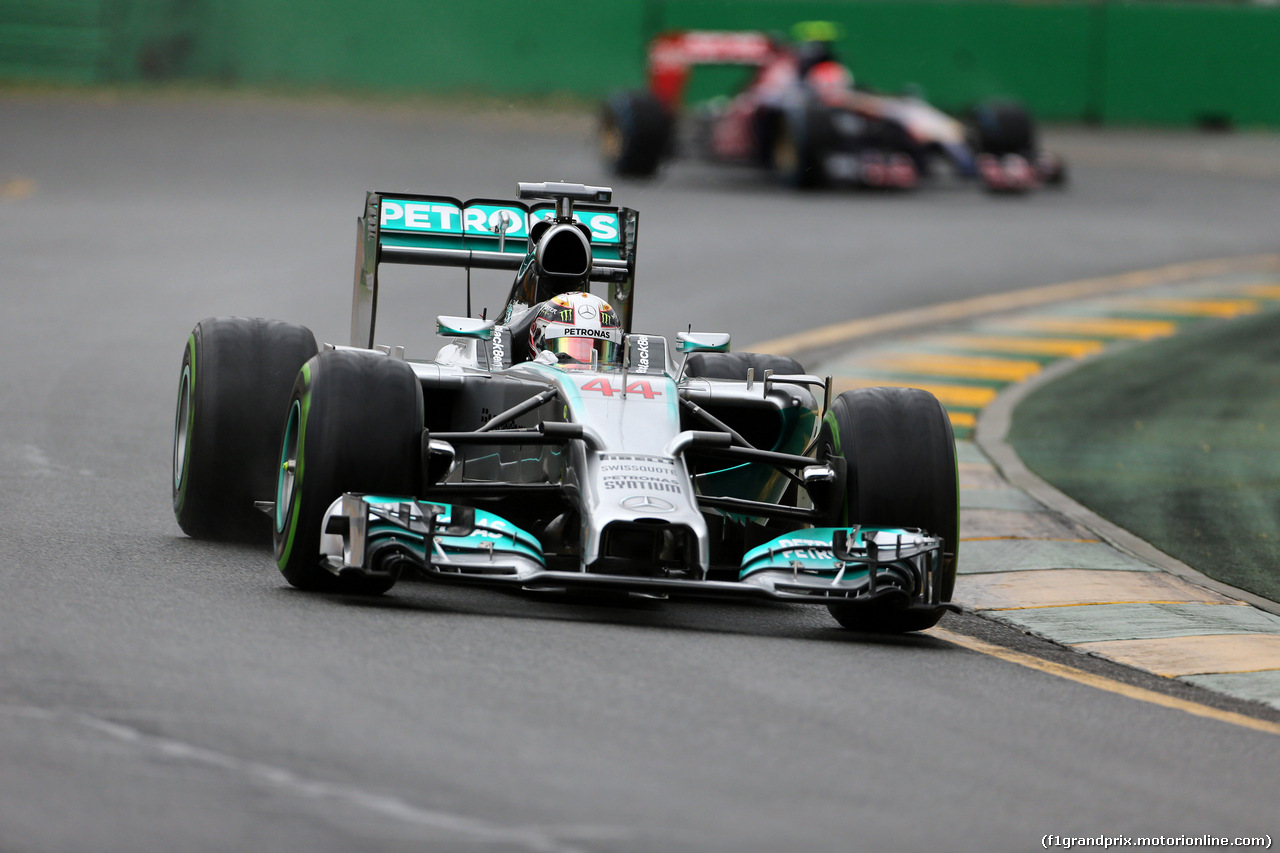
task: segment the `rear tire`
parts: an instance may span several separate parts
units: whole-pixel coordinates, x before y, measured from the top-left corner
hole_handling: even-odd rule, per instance
[[[412,497],[418,491],[424,408],[421,385],[409,364],[379,354],[345,351],[327,351],[310,360],[299,373],[294,384],[280,445],[274,535],[277,564],[288,583],[301,589],[378,595],[393,586],[395,578],[340,578],[320,566],[320,537],[324,514],[333,501],[346,492]]]
[[[275,488],[275,460],[291,387],[299,368],[318,351],[314,335],[303,326],[259,318],[217,317],[204,319],[193,328],[184,353],[175,420],[172,478],[172,501],[176,519],[186,535],[199,539],[266,542],[270,534],[269,518],[254,508],[255,500],[269,500]]]
[[[670,153],[674,123],[665,106],[651,93],[640,91],[625,91],[614,94],[607,99],[602,108],[598,133],[599,150],[605,166],[613,173],[625,177],[650,177],[656,172],[662,160]]]
[[[820,432],[819,447],[844,458],[848,469],[843,508],[831,522],[838,527],[856,524],[867,526],[917,527],[944,540],[944,552],[953,556],[945,561],[939,582],[942,602],[950,601],[955,580],[959,527],[957,467],[953,432],[947,413],[933,395],[917,388],[875,387],[844,392],[833,402]],[[923,630],[936,624],[942,614],[905,611],[872,611],[852,605],[830,604],[827,608],[841,625],[852,630],[891,633]]]

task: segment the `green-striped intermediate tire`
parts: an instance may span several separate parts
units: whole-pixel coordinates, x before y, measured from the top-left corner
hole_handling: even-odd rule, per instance
[[[270,500],[275,488],[275,461],[291,388],[299,368],[318,351],[314,335],[303,326],[262,318],[217,317],[201,320],[189,336],[183,357],[175,416],[172,474],[172,504],[182,531],[195,538],[266,543],[270,535],[270,519],[253,507],[256,500]]]
[[[278,455],[274,534],[277,565],[289,584],[302,589],[378,595],[391,587],[396,579],[339,578],[320,565],[320,529],[326,509],[346,491],[410,497],[417,493],[421,475],[421,436],[424,424],[422,387],[409,364],[378,353],[340,350],[321,352],[302,367],[293,386]]]
[[[819,436],[819,446],[844,457],[847,467],[846,492],[841,512],[831,523],[839,525],[914,527],[943,538],[946,554],[940,583],[941,601],[949,602],[954,586],[959,533],[958,480],[954,435],[947,413],[935,397],[925,390],[893,387],[869,387],[844,392],[835,399],[826,416]],[[942,614],[907,611],[874,611],[849,605],[829,604],[830,612],[844,627],[862,631],[893,633],[922,630],[934,626]]]

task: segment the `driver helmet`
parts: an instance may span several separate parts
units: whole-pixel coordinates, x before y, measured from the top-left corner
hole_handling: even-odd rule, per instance
[[[594,352],[597,364],[610,364],[618,360],[622,338],[622,332],[613,308],[601,298],[586,292],[570,292],[554,296],[541,306],[530,328],[530,345],[535,357],[544,352],[552,354],[557,361],[591,364]]]
[[[854,88],[854,78],[846,67],[835,61],[823,61],[812,67],[808,74],[808,82],[823,98],[829,101],[835,101]]]

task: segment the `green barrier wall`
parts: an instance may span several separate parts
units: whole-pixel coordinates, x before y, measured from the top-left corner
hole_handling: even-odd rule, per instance
[[[189,57],[208,46],[209,14],[202,0],[0,0],[0,79],[85,83],[183,79],[195,76]]]
[[[637,85],[642,79],[641,46],[646,6],[638,2],[575,0],[533,3],[528,0],[415,0],[364,0],[311,0],[305,4],[266,0],[228,0],[220,5],[212,31],[223,46],[209,70],[217,78],[247,84],[313,85],[432,92],[481,92],[499,95],[543,95],[562,92],[595,97],[618,85]]]
[[[110,54],[109,29],[102,24],[102,0],[0,0],[0,76],[11,78],[46,79],[88,83],[100,80],[100,62]]]
[[[844,32],[837,46],[861,82],[889,92],[917,86],[934,103],[953,110],[989,97],[1018,97],[1038,116],[1050,120],[1169,124],[1213,122],[1280,127],[1280,7],[1269,6],[1064,0],[1031,3],[977,0],[551,0],[108,0],[0,0],[0,78],[101,83],[186,79],[230,85],[313,87],[381,91],[537,96],[561,93],[588,99],[643,81],[645,44],[651,35],[665,28],[764,29],[786,34],[797,20],[833,20]],[[702,73],[694,81],[693,94],[710,95],[741,75],[724,69]]]
[[[1100,109],[1101,118],[1106,122],[1179,124],[1220,118],[1237,124],[1280,126],[1280,7],[1222,6],[1171,3],[1158,6],[1118,5],[1107,7],[1104,62],[1106,86]]]
[[[151,0],[0,0],[0,78],[107,83],[146,80],[193,80],[238,85],[345,88],[427,92],[481,92],[499,95],[544,95],[561,92],[594,98],[620,85],[640,85],[650,3],[639,0],[555,0],[539,3],[520,0]]]

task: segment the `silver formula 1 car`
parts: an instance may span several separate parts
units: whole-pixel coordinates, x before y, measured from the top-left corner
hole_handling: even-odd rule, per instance
[[[729,334],[684,333],[676,341],[632,331],[638,213],[611,205],[611,189],[560,183],[520,183],[518,201],[369,192],[359,223],[350,345],[318,345],[309,329],[278,321],[229,317],[201,320],[187,340],[179,386],[173,456],[173,505],[179,524],[190,536],[217,539],[273,538],[277,565],[289,583],[303,589],[377,595],[407,576],[533,590],[583,590],[656,597],[754,598],[826,605],[842,626],[857,630],[897,632],[928,628],[948,609],[956,572],[958,521],[955,447],[948,417],[933,395],[911,388],[863,388],[832,396],[830,379],[809,375],[791,358],[729,351]],[[374,345],[380,266],[387,263],[512,270],[516,279],[498,320],[442,315],[436,321],[443,345],[432,361],[407,360],[402,347]],[[531,325],[553,299],[594,289],[606,296],[616,323],[617,356],[578,359],[534,351]]]

